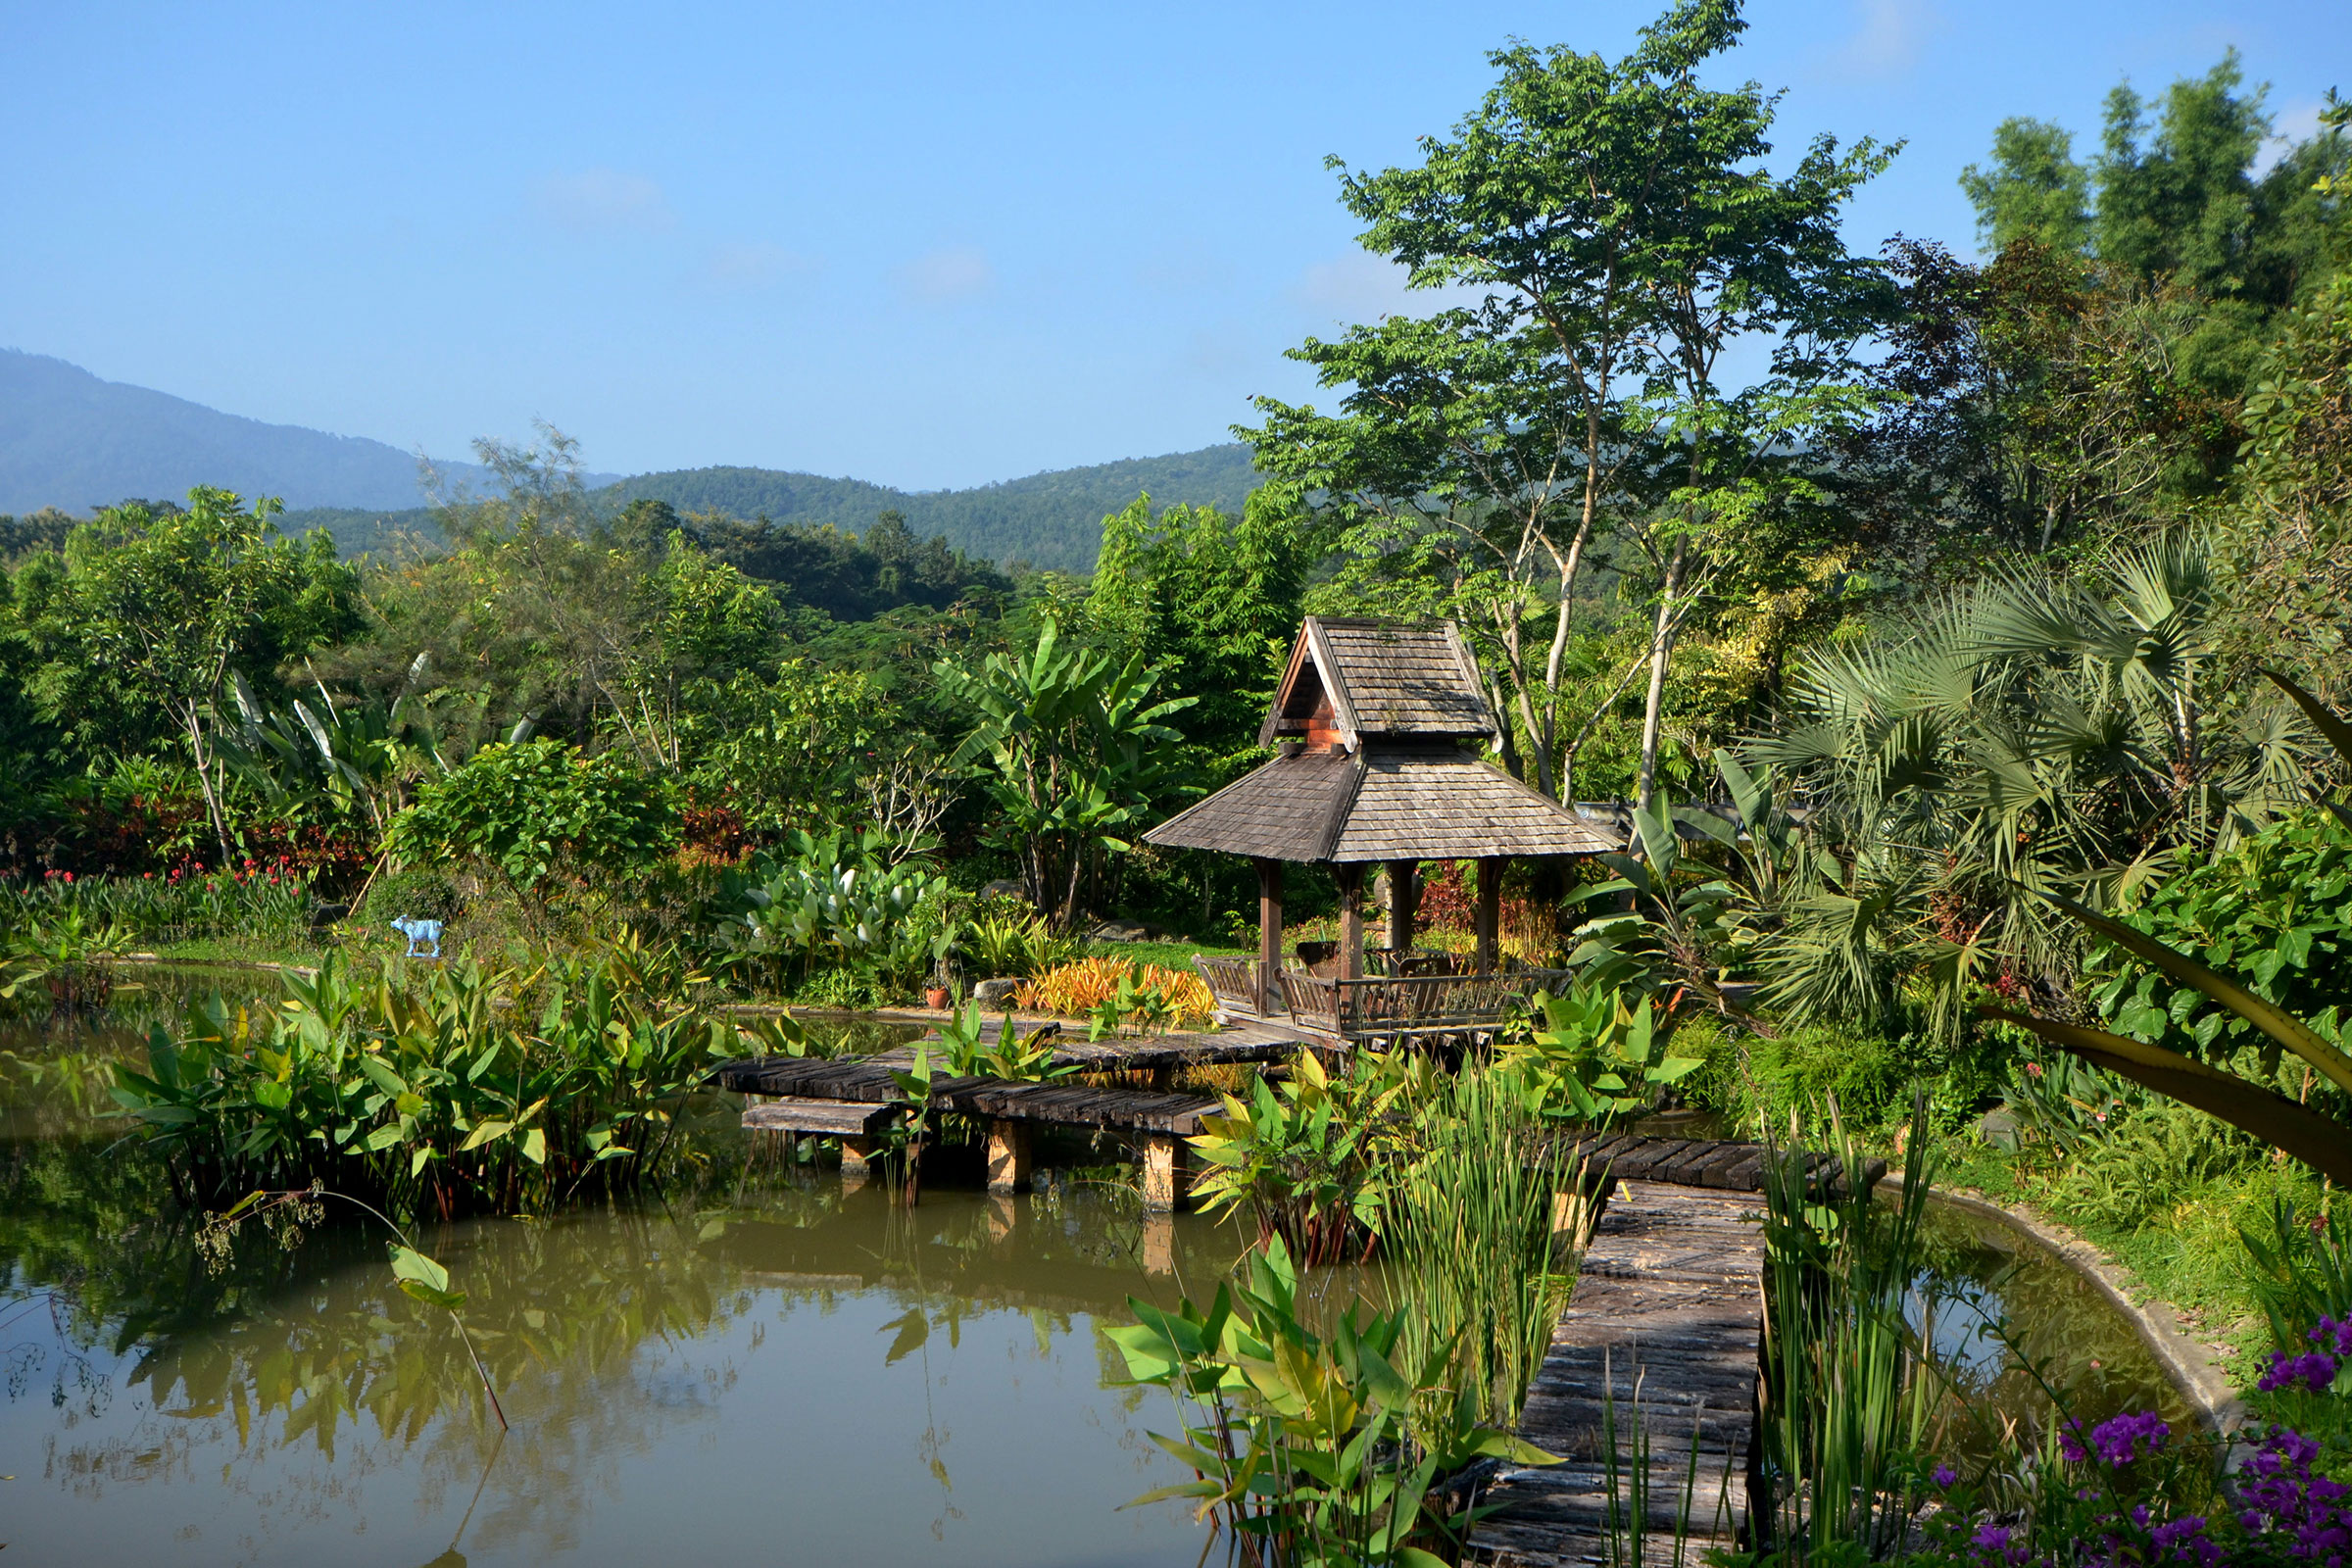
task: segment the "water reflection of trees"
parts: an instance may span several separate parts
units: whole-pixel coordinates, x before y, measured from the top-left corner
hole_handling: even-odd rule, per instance
[[[1137,1264],[1142,1220],[1126,1198],[1066,1188],[1015,1201],[939,1191],[909,1212],[881,1192],[789,1171],[651,1204],[533,1221],[479,1220],[418,1237],[467,1294],[466,1320],[515,1427],[484,1478],[498,1434],[448,1316],[397,1292],[378,1233],[335,1224],[289,1251],[244,1237],[224,1274],[208,1273],[171,1204],[163,1171],[131,1146],[50,1140],[0,1146],[0,1274],[23,1303],[42,1293],[56,1357],[85,1355],[121,1396],[144,1396],[156,1412],[132,1438],[60,1416],[49,1438],[51,1478],[85,1500],[161,1476],[184,1478],[227,1453],[218,1485],[254,1502],[268,1533],[364,1507],[369,1477],[397,1467],[427,1511],[462,1509],[480,1487],[467,1540],[481,1547],[524,1539],[543,1551],[575,1544],[595,1499],[618,1483],[622,1462],[710,1420],[739,1372],[732,1357],[801,1311],[829,1312],[854,1296],[896,1315],[874,1342],[876,1369],[912,1356],[928,1360],[935,1339],[956,1346],[971,1318],[1004,1310],[1026,1316],[1042,1361],[1089,1316],[1110,1313],[1153,1287]],[[1214,1278],[1231,1262],[1233,1239],[1192,1223],[1174,1255],[1194,1281]],[[909,1437],[940,1487],[940,1529],[953,1520],[950,1435],[935,1421]]]
[[[2037,1431],[2051,1410],[2044,1380],[2064,1396],[2070,1414],[2091,1425],[2123,1410],[2157,1407],[2178,1425],[2190,1419],[2188,1410],[2133,1329],[2089,1283],[2068,1265],[1996,1223],[1947,1209],[1931,1210],[1912,1313],[1913,1326],[1932,1325],[1936,1355],[1951,1385],[1932,1446],[1938,1452],[1988,1452],[2006,1423],[2015,1422],[2024,1433]]]

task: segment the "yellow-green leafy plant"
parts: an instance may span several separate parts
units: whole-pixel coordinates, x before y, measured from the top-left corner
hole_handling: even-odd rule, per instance
[[[1475,1394],[1452,1388],[1453,1346],[1445,1339],[1412,1355],[1408,1306],[1371,1315],[1351,1303],[1326,1336],[1309,1331],[1298,1312],[1297,1266],[1279,1238],[1247,1260],[1243,1281],[1221,1285],[1205,1312],[1187,1299],[1173,1311],[1131,1298],[1137,1324],[1103,1331],[1121,1352],[1130,1384],[1167,1389],[1177,1400],[1185,1432],[1152,1440],[1199,1477],[1138,1497],[1136,1505],[1178,1497],[1197,1501],[1200,1516],[1218,1515],[1261,1564],[1357,1566],[1361,1568],[1439,1568],[1458,1559],[1481,1508],[1438,1504],[1432,1485],[1482,1456],[1520,1466],[1556,1462],[1550,1454],[1478,1420]]]

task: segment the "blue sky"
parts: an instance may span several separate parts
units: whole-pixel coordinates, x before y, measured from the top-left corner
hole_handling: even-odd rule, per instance
[[[1491,75],[1483,54],[1507,36],[1621,54],[1655,5],[1510,3],[1016,6],[38,6],[16,0],[0,16],[0,93],[10,132],[0,167],[0,341],[232,412],[461,456],[474,434],[523,435],[542,416],[579,437],[591,466],[621,471],[725,463],[815,470],[926,489],[1204,445],[1249,416],[1251,394],[1308,395],[1283,348],[1401,303],[1390,270],[1356,248],[1323,156],[1387,166],[1472,108]],[[2152,91],[2238,47],[2285,128],[2307,129],[2328,85],[2352,86],[2352,25],[2341,0],[2267,0],[2261,5],[1990,0],[1757,0],[1747,40],[1721,74],[1784,88],[1782,155],[1817,131],[1909,139],[1908,149],[1852,209],[1848,232],[1868,248],[1895,230],[1970,244],[1971,216],[1953,181],[2007,114],[2053,118],[2094,143],[2102,95],[2122,77]]]

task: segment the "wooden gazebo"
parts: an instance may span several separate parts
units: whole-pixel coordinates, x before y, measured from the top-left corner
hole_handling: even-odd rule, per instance
[[[1465,1031],[1498,1022],[1525,992],[1560,979],[1540,970],[1505,970],[1498,954],[1500,873],[1513,858],[1587,856],[1622,848],[1624,840],[1486,763],[1479,755],[1497,730],[1475,661],[1452,622],[1431,627],[1309,615],[1303,624],[1259,737],[1278,755],[1254,771],[1146,834],[1150,843],[1250,856],[1259,870],[1260,940],[1257,961],[1198,959],[1227,1016],[1290,1024],[1311,1035],[1348,1039]],[[1476,943],[1469,964],[1410,950],[1420,861],[1477,860]],[[1289,861],[1329,864],[1341,886],[1342,933],[1335,953],[1301,951],[1296,967],[1283,955],[1282,866]],[[1387,943],[1368,974],[1360,907],[1364,867],[1386,863],[1390,874]]]

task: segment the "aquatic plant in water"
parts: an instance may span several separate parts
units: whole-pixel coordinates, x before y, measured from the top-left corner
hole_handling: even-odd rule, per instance
[[[147,1071],[121,1070],[112,1094],[189,1186],[212,1193],[325,1184],[409,1207],[515,1209],[558,1201],[591,1182],[604,1189],[632,1185],[662,1168],[681,1097],[698,1087],[714,1059],[768,1051],[799,1026],[774,1018],[748,1029],[683,1000],[694,980],[668,950],[649,950],[626,938],[592,957],[559,957],[526,974],[462,959],[421,973],[397,969],[364,984],[332,954],[314,977],[284,976],[285,1000],[273,1010],[231,1008],[216,995],[193,1004],[176,1031],[159,1023],[149,1037]]]
[[[1184,1422],[1183,1437],[1151,1436],[1199,1478],[1145,1494],[1136,1504],[1177,1497],[1197,1499],[1201,1517],[1215,1517],[1268,1568],[1344,1564],[1371,1568],[1440,1568],[1457,1557],[1481,1509],[1441,1501],[1436,1483],[1485,1456],[1520,1466],[1553,1463],[1554,1457],[1478,1419],[1474,1392],[1455,1388],[1451,1338],[1407,1335],[1412,1306],[1367,1316],[1352,1303],[1326,1337],[1310,1332],[1299,1316],[1297,1267],[1279,1238],[1247,1259],[1244,1279],[1220,1287],[1205,1313],[1187,1298],[1174,1312],[1131,1298],[1137,1324],[1103,1331],[1123,1355],[1130,1384],[1162,1387],[1176,1396]]]

